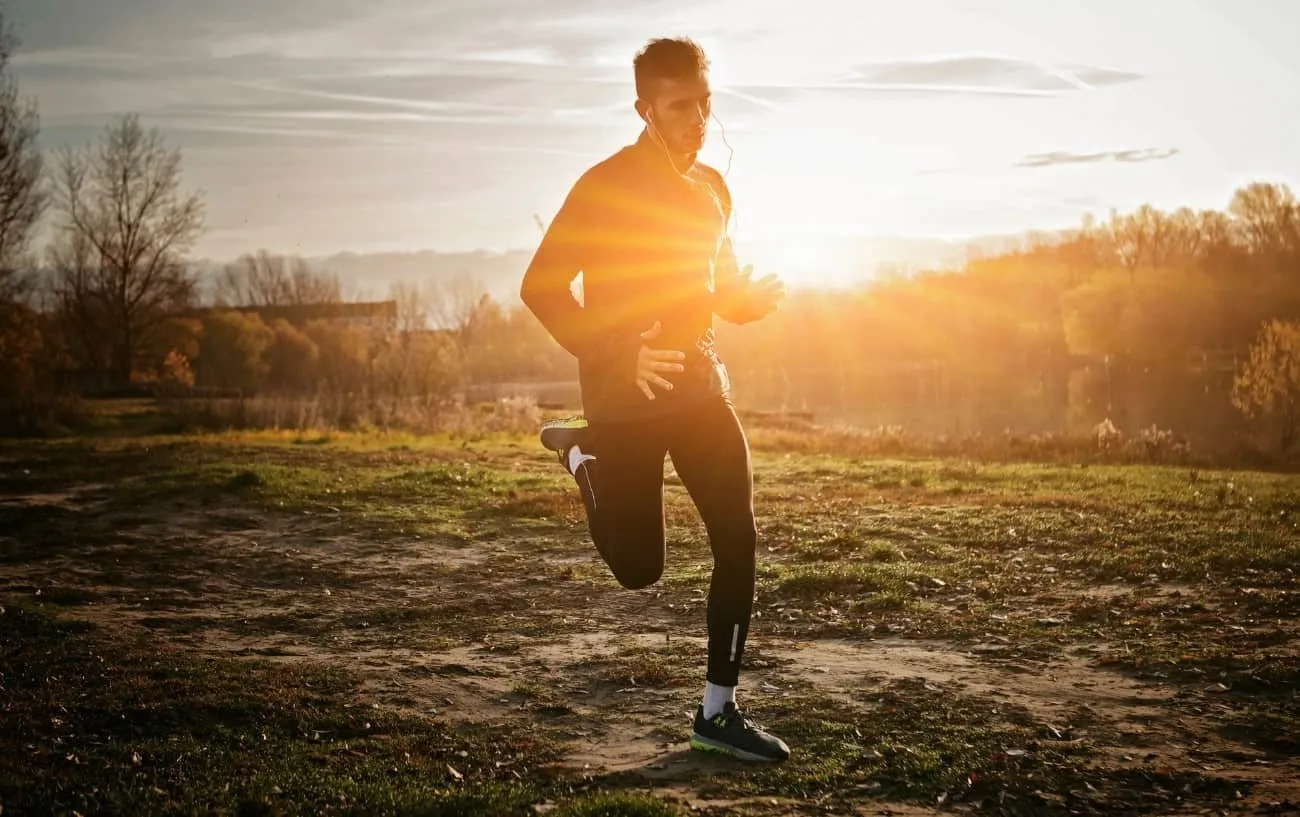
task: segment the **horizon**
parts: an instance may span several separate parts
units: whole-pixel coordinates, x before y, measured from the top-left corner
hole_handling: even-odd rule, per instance
[[[717,113],[727,130],[713,126],[701,159],[725,171],[730,155],[738,248],[776,246],[755,263],[806,284],[831,273],[831,239],[969,240],[1075,227],[1085,218],[1138,207],[1224,209],[1236,187],[1256,180],[1289,184],[1300,177],[1300,160],[1285,142],[1300,120],[1299,60],[1284,32],[1300,27],[1300,9],[1254,0],[1186,3],[1162,0],[1138,8],[1114,2],[1048,8],[1022,0],[978,7],[952,0],[860,8],[848,15],[802,4],[795,14],[778,3],[664,1],[598,14],[595,4],[570,0],[544,11],[513,0],[439,10],[388,0],[362,12],[338,2],[289,1],[273,9],[237,2],[253,16],[146,0],[112,0],[88,8],[74,0],[11,0],[6,13],[21,41],[13,62],[20,93],[40,104],[43,147],[86,144],[116,115],[133,112],[184,152],[184,189],[203,189],[209,217],[194,255],[220,263],[259,249],[316,259],[341,254],[529,251],[539,238],[535,216],[547,222],[580,172],[636,137],[630,57],[651,36],[688,34],[710,52]],[[509,31],[492,27],[505,14],[518,21]]]

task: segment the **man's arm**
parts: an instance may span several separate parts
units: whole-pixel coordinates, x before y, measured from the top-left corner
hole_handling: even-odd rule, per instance
[[[596,227],[593,209],[590,205],[590,182],[585,175],[575,184],[547,229],[525,273],[521,284],[520,297],[556,341],[575,357],[585,357],[593,343],[590,322],[584,310],[574,298],[570,289],[572,282],[588,263],[592,253],[593,234]]]
[[[547,229],[523,277],[520,293],[521,299],[558,343],[580,361],[616,363],[619,356],[626,356],[629,383],[634,376],[639,341],[635,338],[611,337],[605,320],[577,302],[569,288],[580,271],[590,275],[589,268],[598,252],[604,230],[599,186],[589,172],[577,181]]]

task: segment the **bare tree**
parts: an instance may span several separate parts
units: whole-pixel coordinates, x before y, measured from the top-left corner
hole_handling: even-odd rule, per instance
[[[67,148],[60,152],[55,184],[55,210],[59,214],[58,233],[50,249],[50,262],[56,273],[55,290],[63,316],[79,331],[83,355],[93,363],[106,363],[123,383],[129,381],[137,356],[148,349],[170,312],[191,302],[196,284],[184,258],[203,227],[203,204],[199,193],[181,194],[181,151],[167,147],[156,129],[146,131],[135,115],[126,115],[108,126],[97,143],[80,150]]]
[[[1145,265],[1154,271],[1166,267],[1170,262],[1177,244],[1177,224],[1175,219],[1147,204],[1142,204],[1134,213],[1121,215],[1113,210],[1108,228],[1111,254],[1127,272],[1132,282],[1136,270]]]
[[[1214,210],[1201,210],[1196,215],[1196,231],[1199,235],[1198,250],[1198,257],[1207,260],[1231,250],[1233,243],[1233,224],[1227,213]]]
[[[1239,226],[1246,248],[1252,255],[1274,257],[1279,254],[1300,251],[1300,206],[1290,188],[1284,184],[1251,183],[1237,190],[1228,206],[1229,213]]]
[[[34,280],[27,247],[46,205],[47,197],[42,187],[42,156],[37,145],[39,122],[35,102],[20,98],[9,61],[18,42],[0,8],[0,432],[33,429],[50,410],[55,396],[52,374],[58,351],[50,336],[45,333],[42,318],[31,299]]]
[[[428,326],[431,297],[427,289],[408,281],[393,281],[390,286],[390,297],[397,305],[397,332],[403,336],[426,330]]]
[[[42,157],[36,142],[39,130],[39,118],[34,101],[20,99],[17,86],[11,73],[9,62],[17,41],[0,9],[0,305],[12,303],[28,283],[23,269],[33,228],[41,217],[48,199],[40,184],[43,166]]]
[[[430,281],[430,291],[431,311],[437,328],[450,332],[463,347],[468,341],[470,327],[481,302],[487,293],[482,284],[467,273],[463,272],[451,277]]]
[[[324,271],[315,271],[305,259],[295,256],[274,255],[264,250],[255,253],[245,254],[235,262],[226,266],[216,283],[216,301],[219,306],[293,306],[337,303],[342,300],[340,283],[337,276]]]

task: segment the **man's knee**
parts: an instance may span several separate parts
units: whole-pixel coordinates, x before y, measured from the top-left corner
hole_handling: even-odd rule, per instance
[[[611,566],[614,576],[624,588],[631,590],[643,589],[656,583],[662,576],[664,565],[662,558],[656,559],[641,558],[629,560],[615,560]]]

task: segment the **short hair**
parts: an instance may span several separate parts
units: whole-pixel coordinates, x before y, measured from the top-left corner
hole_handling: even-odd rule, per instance
[[[652,81],[660,79],[688,79],[706,74],[709,68],[709,62],[701,46],[689,38],[653,38],[638,52],[633,61],[637,98],[646,99],[650,91],[649,85]]]

